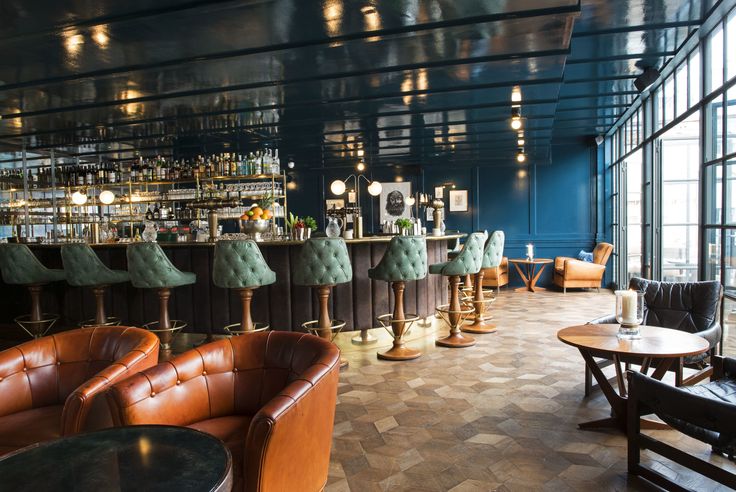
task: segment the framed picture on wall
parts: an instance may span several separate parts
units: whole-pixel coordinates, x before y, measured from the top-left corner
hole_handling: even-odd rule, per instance
[[[439,199],[443,199],[444,197],[444,186],[439,186],[434,188],[434,197]]]
[[[380,222],[389,221],[393,222],[399,218],[411,218],[411,207],[407,206],[405,202],[406,198],[411,195],[411,182],[387,182],[382,184],[382,189],[379,202],[380,208]]]
[[[468,212],[468,190],[450,190],[449,195],[449,212]]]
[[[342,209],[345,207],[345,203],[344,199],[327,199],[325,200],[326,210],[338,209]]]

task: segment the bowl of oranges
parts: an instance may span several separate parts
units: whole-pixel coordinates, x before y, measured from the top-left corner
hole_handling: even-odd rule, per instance
[[[258,205],[254,205],[240,217],[241,223],[241,231],[248,234],[253,234],[266,232],[269,228],[270,224],[270,220],[272,217],[272,213],[269,209],[265,209]]]

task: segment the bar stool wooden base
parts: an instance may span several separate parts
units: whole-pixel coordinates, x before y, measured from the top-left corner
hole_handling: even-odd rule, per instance
[[[318,298],[319,310],[319,316],[318,320],[314,320],[303,323],[302,327],[311,334],[318,336],[334,344],[334,339],[346,325],[346,322],[342,320],[332,320],[329,313],[329,298],[332,286],[315,286]],[[341,356],[340,359],[340,368],[343,369],[349,365],[348,361]]]
[[[391,334],[394,339],[392,348],[385,352],[376,354],[379,359],[397,361],[417,359],[421,355],[420,351],[406,347],[403,337],[408,331],[413,323],[420,318],[415,314],[406,315],[404,311],[404,299],[405,281],[397,281],[391,283],[394,294],[394,310],[393,314],[386,314],[376,317],[380,324]]]
[[[45,336],[48,332],[59,319],[59,315],[50,313],[43,313],[41,309],[41,294],[43,289],[43,285],[28,285],[27,288],[31,298],[31,310],[30,314],[18,316],[13,321],[30,336],[34,338],[39,338]]]
[[[91,288],[95,297],[96,311],[95,317],[91,319],[85,320],[80,323],[80,327],[107,326],[116,326],[121,324],[121,319],[117,317],[108,317],[106,314],[104,297],[108,286],[106,285],[99,285]]]
[[[450,332],[448,336],[444,338],[436,340],[435,345],[450,348],[462,348],[475,345],[476,341],[472,337],[464,336],[459,329],[466,319],[474,312],[474,308],[464,308],[461,304],[459,294],[460,276],[450,276],[449,280],[451,296],[450,303],[446,305],[442,305],[436,308],[436,311],[440,316],[450,327]]]
[[[268,324],[259,322],[255,322],[252,320],[251,311],[252,300],[254,289],[252,288],[241,288],[236,290],[238,291],[241,301],[242,314],[241,315],[241,322],[228,325],[223,328],[228,334],[235,335],[240,335],[264,331],[268,330],[271,326]]]
[[[174,336],[187,326],[187,323],[180,320],[172,320],[169,318],[168,305],[170,294],[170,288],[161,288],[156,290],[159,298],[159,320],[144,324],[143,327],[154,333],[159,337],[161,344],[162,360],[167,360],[170,355],[171,349],[171,343]]]
[[[474,310],[471,324],[463,326],[461,329],[463,332],[475,334],[485,334],[497,332],[497,327],[494,323],[489,323],[485,314],[487,306],[496,301],[494,297],[490,297],[486,294],[491,294],[493,291],[487,291],[483,289],[482,283],[484,275],[482,268],[475,276],[475,284],[473,296],[464,299],[465,303],[472,306]]]

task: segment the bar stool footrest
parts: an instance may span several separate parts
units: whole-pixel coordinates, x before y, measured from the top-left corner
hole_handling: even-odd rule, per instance
[[[121,318],[117,317],[107,317],[105,322],[101,324],[100,323],[96,323],[95,319],[90,319],[82,321],[79,326],[82,328],[85,328],[99,326],[119,326],[122,322]]]
[[[316,336],[321,336],[321,332],[328,329],[332,332],[330,339],[331,343],[335,338],[346,325],[346,323],[344,320],[332,319],[330,328],[322,328],[318,326],[320,320],[311,320],[301,324],[302,328],[309,333]]]
[[[17,316],[13,321],[30,336],[34,338],[39,338],[45,336],[48,332],[60,318],[59,315],[51,313],[42,313],[43,320],[31,321],[31,315],[29,314]]]
[[[270,325],[266,323],[254,322],[254,330],[240,330],[241,323],[236,323],[225,326],[223,329],[228,335],[236,336],[253,333],[266,331],[270,329]]]

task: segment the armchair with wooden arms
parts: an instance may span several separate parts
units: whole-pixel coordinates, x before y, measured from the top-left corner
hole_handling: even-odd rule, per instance
[[[627,373],[629,388],[627,405],[628,463],[629,474],[637,475],[667,490],[688,490],[651,468],[641,464],[641,450],[646,449],[699,473],[732,489],[736,489],[736,475],[719,466],[712,460],[706,461],[646,434],[641,433],[640,416],[653,413],[673,428],[693,438],[711,445],[714,453],[725,454],[732,462],[736,449],[736,359],[714,356],[713,361],[713,374],[710,382],[694,386],[674,387],[632,370]]]
[[[554,284],[562,288],[564,293],[566,293],[567,288],[600,288],[603,278],[605,272],[606,264],[613,250],[613,245],[609,243],[601,242],[593,249],[593,261],[589,262],[567,257],[555,257]]]

